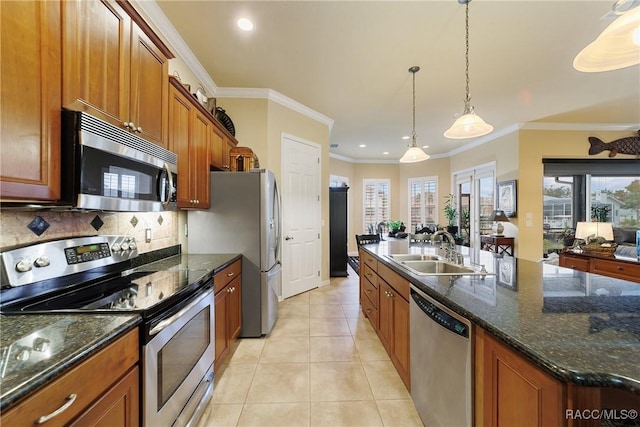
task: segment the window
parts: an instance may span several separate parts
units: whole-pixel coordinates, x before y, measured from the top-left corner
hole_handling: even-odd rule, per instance
[[[423,177],[419,178],[409,178],[409,209],[410,215],[408,227],[409,230],[414,230],[417,228],[438,223],[438,210],[437,197],[438,193],[437,182],[437,177]]]
[[[611,222],[614,227],[640,226],[640,184],[639,165],[637,161],[615,160],[578,160],[574,161],[566,160],[544,159],[543,212],[544,252],[558,251],[570,243],[564,238],[567,230],[575,228],[577,222],[595,220],[594,215],[596,211],[606,210],[606,222]]]
[[[386,179],[363,179],[363,197],[364,227],[367,232],[372,233],[376,232],[378,223],[382,222],[386,222],[390,220],[390,180]]]

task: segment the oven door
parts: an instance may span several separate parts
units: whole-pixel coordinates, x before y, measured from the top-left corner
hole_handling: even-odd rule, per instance
[[[192,299],[175,314],[152,326],[149,333],[151,337],[147,344],[143,346],[143,382],[144,426],[171,426],[179,419],[178,425],[191,425],[197,421],[213,391],[214,330],[214,299],[213,290],[208,290]]]

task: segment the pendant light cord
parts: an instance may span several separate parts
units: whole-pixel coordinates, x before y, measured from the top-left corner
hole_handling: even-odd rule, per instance
[[[469,65],[469,4],[470,0],[467,0],[465,8],[465,27],[466,35],[465,39],[466,47],[465,56],[466,64],[465,68],[466,82],[466,88],[465,109],[463,114],[468,114],[472,112],[470,104],[471,97],[470,96],[470,88]]]
[[[420,68],[416,69],[418,70],[412,71],[413,77],[413,111],[412,132],[412,146],[415,147],[417,146],[416,140],[415,121],[416,123],[415,109],[416,111],[415,104],[415,97],[416,99],[415,90],[415,74],[419,69]]]

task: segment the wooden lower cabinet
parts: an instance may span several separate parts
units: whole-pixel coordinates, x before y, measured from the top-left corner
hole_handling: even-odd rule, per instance
[[[504,426],[529,426],[547,427],[568,425],[565,416],[566,388],[565,384],[548,375],[516,352],[493,337],[481,328],[475,327],[475,427]]]
[[[364,251],[360,251],[360,299],[363,313],[370,321],[377,333],[391,360],[405,385],[410,389],[409,340],[409,301],[404,295],[409,291],[409,282],[389,268],[380,263]]]
[[[617,259],[612,258],[610,259],[590,256],[586,254],[561,253],[559,259],[559,266],[564,267],[571,268],[579,271],[588,272],[629,281],[640,283],[640,263],[636,262]]]
[[[73,399],[67,409],[41,425],[52,426],[74,425],[81,426],[91,425],[115,427],[139,426],[139,340],[138,329],[133,329],[97,353],[3,412],[0,421],[0,425],[13,426],[28,426],[39,425],[38,420],[42,417],[53,413]]]
[[[215,349],[214,372],[220,366],[228,355],[229,351],[239,334],[242,324],[242,302],[241,297],[242,293],[241,260],[237,260],[229,266],[214,275],[215,296]]]

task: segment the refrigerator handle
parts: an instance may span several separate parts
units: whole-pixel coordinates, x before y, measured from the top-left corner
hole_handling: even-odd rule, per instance
[[[281,256],[280,252],[281,246],[280,248],[281,243],[282,231],[281,232],[282,226],[282,216],[281,203],[278,185],[276,180],[274,178],[274,190],[277,207],[278,218],[273,218],[276,222],[277,231],[276,238],[276,246],[275,251],[276,257],[276,261],[279,262]]]

